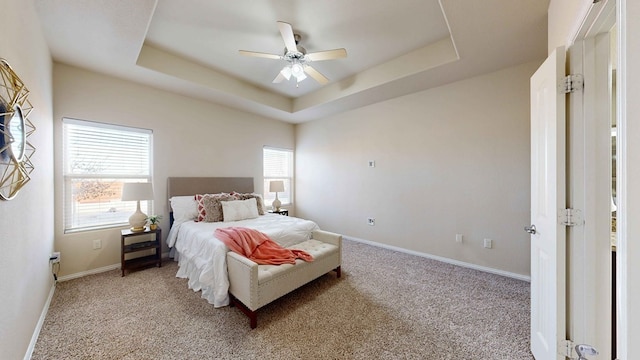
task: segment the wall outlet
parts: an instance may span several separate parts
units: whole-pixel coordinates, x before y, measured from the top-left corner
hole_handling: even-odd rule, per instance
[[[484,248],[491,249],[492,247],[492,240],[490,239],[485,238],[484,241]]]
[[[372,168],[376,167],[375,166],[375,161],[373,160],[369,160],[368,162],[368,166]]]
[[[456,234],[455,239],[456,243],[462,243],[463,241],[463,234]]]
[[[367,218],[367,224],[371,226],[375,226],[375,218]]]
[[[93,248],[94,250],[99,249],[102,247],[101,239],[95,239],[97,240],[93,240]]]
[[[60,258],[61,256],[60,252],[54,252],[50,255],[50,259],[49,259],[51,263],[58,263],[60,262]]]

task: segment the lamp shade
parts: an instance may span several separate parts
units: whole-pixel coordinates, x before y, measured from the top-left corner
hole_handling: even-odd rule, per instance
[[[269,192],[284,192],[284,181],[278,180],[274,181],[270,181],[269,190]]]
[[[153,187],[151,183],[125,183],[123,187],[122,194],[122,201],[152,200],[153,200]]]

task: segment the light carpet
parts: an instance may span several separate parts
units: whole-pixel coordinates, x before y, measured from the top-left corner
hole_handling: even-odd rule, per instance
[[[436,359],[533,359],[529,350],[530,283],[346,240],[343,247],[342,279],[331,272],[262,308],[258,316],[258,328],[251,330],[246,316],[234,306],[216,309],[187,287],[187,280],[176,278],[177,264],[169,261],[160,268],[151,268],[130,273],[125,278],[116,270],[59,283],[33,353],[32,359]]]

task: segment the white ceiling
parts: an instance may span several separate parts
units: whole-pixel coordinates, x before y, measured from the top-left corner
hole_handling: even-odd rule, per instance
[[[262,1],[240,0],[34,0],[54,60],[76,66],[293,123],[308,121],[369,104],[533,60],[542,60],[546,55],[548,0],[303,0],[274,0]],[[312,63],[314,67],[331,80],[323,87],[309,77],[296,87],[294,80],[273,84],[273,80],[283,66],[284,61],[238,55],[238,49],[282,55],[285,46],[275,21],[288,21],[302,37],[301,44],[310,52],[342,48],[347,49],[347,58]]]

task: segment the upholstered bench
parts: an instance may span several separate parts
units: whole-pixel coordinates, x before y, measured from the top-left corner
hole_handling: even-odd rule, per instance
[[[257,310],[267,304],[311,281],[333,270],[337,272],[337,277],[341,277],[341,255],[342,235],[320,230],[315,230],[312,235],[311,239],[290,247],[292,249],[306,250],[314,257],[314,261],[308,262],[298,259],[295,264],[271,265],[259,265],[243,256],[232,252],[227,252],[227,264],[230,284],[229,291],[232,303],[242,310],[250,319],[251,328],[257,327]]]

